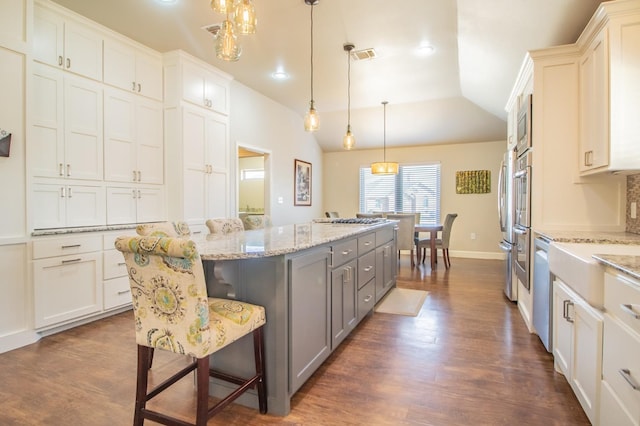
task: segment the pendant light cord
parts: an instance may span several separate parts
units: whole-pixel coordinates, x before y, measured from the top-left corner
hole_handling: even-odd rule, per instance
[[[387,101],[383,101],[383,129],[383,162],[386,163],[386,106],[388,102]]]
[[[350,48],[347,52],[348,62],[348,130],[350,130],[350,97],[351,77],[351,52],[350,54],[351,49]]]
[[[314,72],[313,55],[313,45],[314,47],[313,38],[313,12],[314,6],[315,5],[311,4],[311,30],[310,39],[311,41],[310,56],[311,74],[310,72],[311,80],[311,104],[313,105],[314,100],[313,87],[313,76]]]

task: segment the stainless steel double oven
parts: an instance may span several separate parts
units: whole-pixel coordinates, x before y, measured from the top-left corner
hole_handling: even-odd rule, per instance
[[[527,95],[523,101],[518,116],[518,141],[516,147],[516,153],[517,157],[514,172],[515,207],[514,211],[515,257],[515,271],[517,277],[521,282],[528,291],[530,287],[529,278],[530,274],[531,218],[531,189],[532,167],[531,133],[532,101],[531,95]]]

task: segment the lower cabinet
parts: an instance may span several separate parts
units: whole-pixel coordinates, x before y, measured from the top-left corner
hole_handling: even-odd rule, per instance
[[[332,349],[337,347],[349,333],[356,326],[358,309],[357,302],[357,260],[352,261],[336,268],[332,270],[331,277],[331,319]]]
[[[553,284],[553,353],[556,370],[562,373],[570,384],[580,403],[592,424],[598,424],[601,374],[602,364],[603,318],[601,312],[592,307],[563,282],[556,278]]]
[[[376,260],[375,293],[375,303],[381,300],[386,293],[392,288],[395,283],[396,268],[397,262],[395,254],[396,252],[393,239],[392,240],[376,248]]]
[[[84,316],[102,311],[103,307],[102,278],[102,238],[98,235],[91,235],[39,240],[33,243],[33,266],[35,317],[35,328],[38,329],[66,322]]]
[[[311,249],[298,256],[290,258],[288,262],[290,305],[289,322],[290,326],[289,363],[289,391],[292,395],[313,373],[326,359],[331,351],[331,310],[330,251],[329,247],[321,247],[316,249]]]
[[[119,236],[124,235],[132,235],[136,232],[119,231],[115,233],[105,234],[103,238],[103,307],[105,311],[128,305],[132,303],[132,299],[130,285],[125,261],[122,253],[114,248],[115,239]]]

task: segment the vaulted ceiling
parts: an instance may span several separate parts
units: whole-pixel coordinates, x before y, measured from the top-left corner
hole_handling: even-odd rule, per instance
[[[504,108],[526,51],[575,42],[600,2],[595,0],[321,0],[313,7],[314,31],[314,98],[322,126],[315,136],[324,151],[340,151],[347,123],[347,55],[343,49],[344,42],[354,43],[356,50],[374,48],[377,56],[372,59],[353,61],[351,65],[351,126],[356,139],[356,149],[381,148],[383,136],[383,100],[387,100],[386,142],[391,146],[490,141],[506,139],[506,113]],[[258,33],[239,37],[244,51],[238,62],[228,63],[215,58],[213,36],[201,28],[222,21],[224,17],[211,11],[208,0],[177,0],[172,4],[163,4],[158,0],[53,0],[58,3],[160,52],[181,49],[232,75],[239,82],[284,105],[300,115],[300,127],[310,99],[310,7],[302,0],[253,0],[258,17]],[[272,73],[279,70],[289,73],[288,80],[272,79]],[[432,46],[434,51],[426,56],[417,48],[425,44]]]

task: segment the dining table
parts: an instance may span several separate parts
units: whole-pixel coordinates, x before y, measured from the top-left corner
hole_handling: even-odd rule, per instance
[[[415,224],[415,237],[417,241],[420,232],[430,232],[430,257],[431,269],[434,270],[436,269],[436,264],[437,254],[436,243],[438,232],[443,229],[443,224]],[[416,245],[416,263],[419,264],[421,260],[421,254],[420,250]]]

